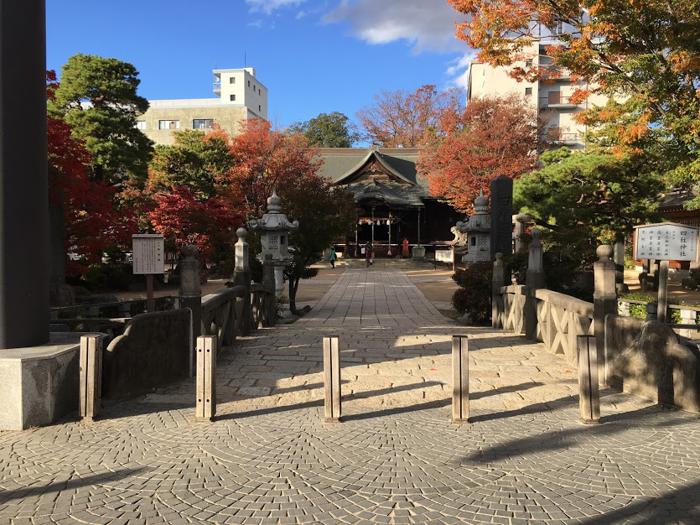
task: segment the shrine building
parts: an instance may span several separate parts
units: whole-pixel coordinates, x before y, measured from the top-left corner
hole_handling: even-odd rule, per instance
[[[401,247],[406,238],[412,251],[415,246],[424,246],[429,256],[436,248],[447,248],[454,235],[449,231],[462,216],[450,206],[429,193],[427,179],[418,176],[416,166],[420,150],[413,148],[320,148],[319,153],[322,163],[319,174],[332,181],[335,185],[344,186],[353,194],[357,210],[357,219],[354,231],[336,244],[336,249],[351,257],[360,255],[360,247],[369,242],[373,244],[376,256],[401,256]]]

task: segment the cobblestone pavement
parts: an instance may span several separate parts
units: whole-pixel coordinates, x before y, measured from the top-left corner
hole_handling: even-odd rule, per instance
[[[336,282],[310,315],[294,324],[263,331],[225,351],[219,362],[219,418],[214,424],[193,422],[193,383],[188,381],[135,400],[106,406],[103,419],[90,425],[73,422],[22,432],[0,432],[0,524],[85,523],[173,524],[188,523],[448,524],[453,523],[700,524],[700,417],[647,405],[639,399],[606,392],[603,401],[604,424],[593,426],[578,425],[575,374],[560,356],[549,355],[539,345],[486,329],[465,329],[447,322],[400,271],[349,270]],[[449,423],[450,333],[465,332],[470,335],[473,424],[457,426]],[[320,337],[336,333],[341,339],[345,423],[326,425],[321,422]]]

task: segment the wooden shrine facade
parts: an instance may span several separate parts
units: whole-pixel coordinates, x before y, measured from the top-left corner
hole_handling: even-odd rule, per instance
[[[418,149],[357,149],[327,148],[319,150],[322,160],[321,174],[339,185],[346,187],[353,194],[357,207],[357,220],[355,229],[344,239],[339,239],[337,246],[349,256],[359,256],[361,247],[371,242],[376,256],[402,256],[404,241],[408,241],[409,246],[444,247],[453,237],[450,230],[461,216],[448,205],[431,196],[426,181],[418,177],[416,170]]]

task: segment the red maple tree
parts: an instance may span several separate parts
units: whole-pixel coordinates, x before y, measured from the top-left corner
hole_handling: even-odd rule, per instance
[[[70,127],[64,120],[47,116],[50,205],[61,209],[64,221],[64,238],[67,254],[72,255],[69,259],[68,272],[72,274],[81,274],[89,264],[100,262],[106,251],[115,246],[126,246],[136,225],[135,214],[116,210],[115,205],[116,189],[105,182],[92,180],[89,175],[88,166],[91,157],[83,143],[72,137]],[[58,84],[54,71],[47,71],[47,96],[51,98]]]
[[[466,212],[470,211],[474,200],[481,189],[487,195],[490,182],[497,177],[504,176],[514,178],[536,167],[537,129],[537,119],[534,109],[522,99],[513,96],[476,99],[472,99],[464,111],[449,110],[440,117],[438,128],[421,152],[418,164],[418,173],[427,177],[431,193],[447,200],[455,209]]]
[[[230,245],[236,229],[241,223],[241,214],[231,206],[230,202],[220,196],[216,196],[206,199],[199,199],[189,187],[185,186],[173,187],[170,192],[158,192],[153,196],[154,206],[148,213],[149,220],[155,231],[163,235],[173,247],[179,249],[188,244],[195,245],[205,259],[211,256],[215,249],[223,245]]]

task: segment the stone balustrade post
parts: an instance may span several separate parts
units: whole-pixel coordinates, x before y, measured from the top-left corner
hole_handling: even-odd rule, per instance
[[[191,325],[189,371],[191,377],[194,372],[194,350],[195,342],[201,334],[202,306],[202,297],[200,275],[199,253],[196,247],[189,245],[182,249],[179,262],[180,278],[180,308],[188,308],[191,312]]]
[[[251,331],[251,295],[250,291],[251,275],[249,259],[249,245],[247,240],[248,234],[246,228],[239,228],[236,233],[238,238],[234,248],[235,252],[235,267],[232,281],[234,286],[243,286],[247,289],[243,297],[238,300],[236,304],[236,332],[241,335],[248,335]]]
[[[617,315],[616,270],[612,259],[613,249],[610,245],[602,245],[597,248],[596,253],[599,259],[594,265],[594,313],[593,318],[595,339],[597,352],[598,378],[605,378],[606,359],[605,350],[605,319],[607,315]]]
[[[329,423],[340,422],[342,417],[340,356],[339,347],[339,337],[335,336],[323,337],[323,365],[324,387],[324,422]]]
[[[102,377],[102,354],[103,338],[102,334],[89,334],[81,336],[80,341],[79,368],[79,412],[81,418],[90,422],[94,420],[99,413],[101,407]]]
[[[465,335],[455,335],[452,339],[452,370],[453,374],[452,415],[452,423],[464,423],[469,421],[470,412],[469,397],[469,354],[468,337]]]
[[[537,289],[545,288],[545,279],[543,263],[543,249],[541,239],[541,232],[537,229],[533,229],[532,234],[532,239],[529,248],[528,266],[526,277],[527,292],[524,316],[525,330],[525,334],[528,339],[537,340],[537,301],[535,295]]]
[[[505,272],[503,260],[503,255],[500,253],[496,253],[492,272],[492,328],[497,329],[504,329],[502,318],[504,311],[504,304],[501,290],[505,285]]]
[[[197,338],[196,353],[197,353],[196,362],[196,385],[195,416],[197,421],[213,421],[216,414],[216,373],[217,347],[217,338],[214,336],[201,336]]]

